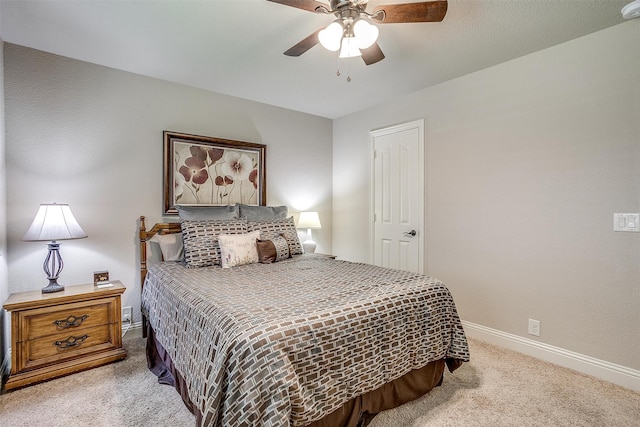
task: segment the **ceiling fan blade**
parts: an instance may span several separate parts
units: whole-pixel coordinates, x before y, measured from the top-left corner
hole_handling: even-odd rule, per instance
[[[361,49],[361,55],[366,65],[371,65],[380,61],[386,57],[381,50],[381,49],[377,43],[374,43],[373,45],[365,49]]]
[[[402,23],[425,22],[441,22],[444,18],[447,12],[448,2],[445,0],[438,1],[398,4],[384,5],[375,6],[373,13],[373,19],[380,23]],[[374,14],[382,9],[384,12],[377,15]]]
[[[312,0],[266,0],[268,1],[288,6],[313,12],[316,12],[317,7],[322,7],[329,10],[326,4]]]
[[[285,55],[290,56],[294,56],[296,57],[301,55],[319,43],[318,34],[323,28],[316,31],[305,38],[284,52]]]

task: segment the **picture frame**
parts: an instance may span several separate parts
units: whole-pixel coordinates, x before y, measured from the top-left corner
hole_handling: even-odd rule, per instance
[[[237,203],[251,205],[266,205],[266,145],[262,144],[168,131],[163,131],[164,152],[163,159],[163,193],[164,215],[177,215],[176,205],[195,206],[209,206],[232,205]]]

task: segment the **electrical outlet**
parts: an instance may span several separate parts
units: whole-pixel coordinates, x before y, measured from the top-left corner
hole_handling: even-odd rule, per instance
[[[640,232],[640,214],[636,213],[614,213],[614,231]]]
[[[122,307],[122,322],[127,322],[125,321],[132,322],[132,306]]]
[[[532,319],[528,319],[528,333],[531,335],[536,336],[540,336],[540,321]]]

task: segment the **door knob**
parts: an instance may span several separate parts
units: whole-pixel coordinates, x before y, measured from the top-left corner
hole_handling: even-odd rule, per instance
[[[410,236],[411,237],[415,237],[417,233],[416,230],[412,230],[409,232],[404,232],[404,235],[408,237]]]

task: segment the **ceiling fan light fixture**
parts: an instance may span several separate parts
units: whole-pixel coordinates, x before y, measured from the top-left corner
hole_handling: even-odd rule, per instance
[[[410,0],[409,2],[370,6],[370,0],[266,0],[272,2],[318,14],[333,15],[336,23],[315,31],[284,52],[286,56],[298,57],[319,43],[329,51],[339,51],[339,58],[360,56],[366,65],[373,65],[386,57],[376,42],[379,35],[378,24],[415,23],[442,22],[445,17],[448,7],[448,0],[432,0],[422,1]],[[637,4],[640,0],[628,0]],[[626,15],[627,9],[622,14]]]
[[[337,21],[335,21],[318,33],[318,39],[323,47],[330,51],[337,51],[340,49],[342,36],[344,31],[342,25]]]
[[[359,49],[365,49],[369,47],[375,43],[377,39],[379,34],[379,30],[376,26],[371,24],[363,19],[359,19],[355,24],[353,28],[354,35],[358,45]]]
[[[339,58],[345,58],[361,56],[361,53],[356,40],[355,37],[350,36],[348,37],[344,37],[342,40],[341,50],[340,51]]]
[[[623,7],[621,10],[622,15],[624,19],[630,19],[639,18],[640,16],[640,0],[636,0],[632,2]]]

